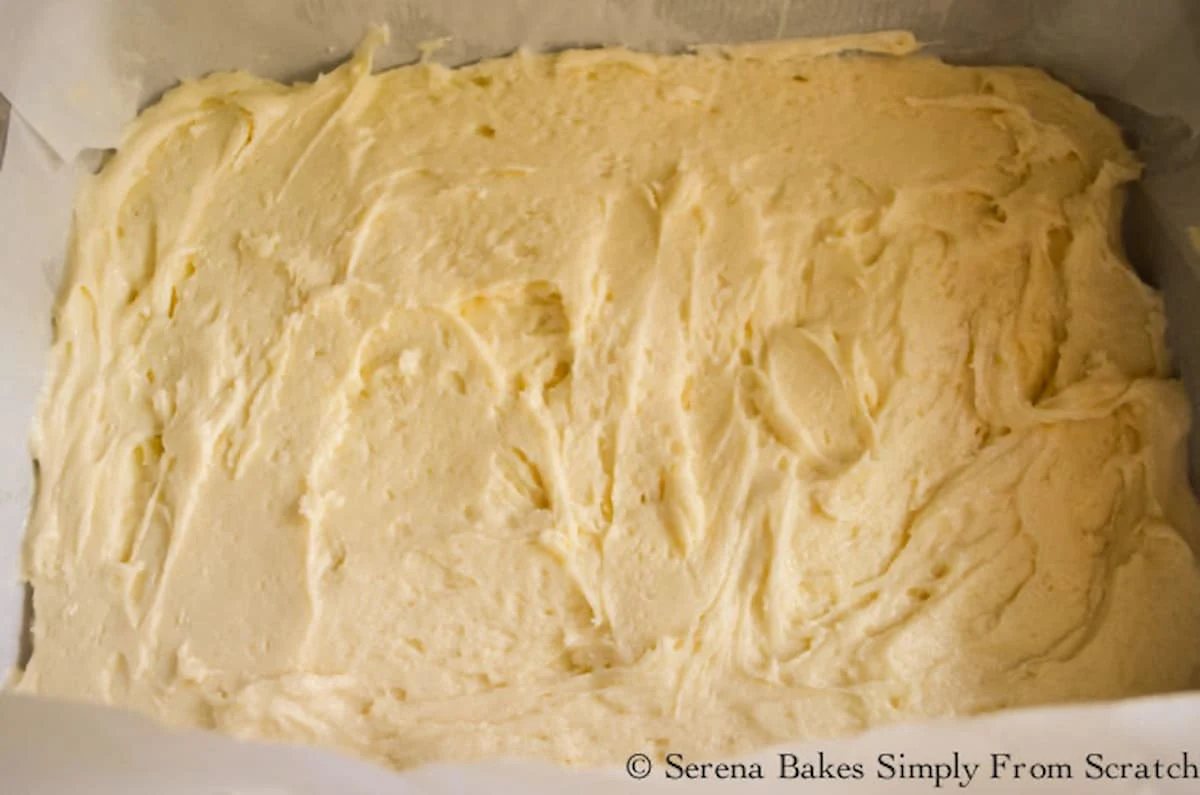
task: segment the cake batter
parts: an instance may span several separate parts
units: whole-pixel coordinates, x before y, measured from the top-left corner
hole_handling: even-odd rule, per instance
[[[1035,69],[954,67],[917,55],[907,34],[652,56],[614,49],[505,57],[454,71],[428,63],[372,74],[369,49],[313,84],[286,86],[234,72],[183,83],[136,119],[114,158],[81,189],[49,376],[33,439],[40,476],[24,564],[34,595],[34,653],[16,689],[131,707],[173,723],[332,747],[397,766],[518,755],[572,764],[614,764],[636,750],[717,758],[776,742],[843,734],[890,721],[1182,689],[1196,683],[1200,652],[1200,574],[1192,549],[1198,522],[1182,459],[1189,401],[1170,373],[1160,298],[1127,265],[1118,245],[1119,189],[1139,174],[1115,127],[1088,102]]]

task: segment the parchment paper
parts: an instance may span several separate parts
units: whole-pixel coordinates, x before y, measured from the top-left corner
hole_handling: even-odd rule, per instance
[[[455,767],[432,766],[401,774],[315,749],[242,743],[213,733],[165,731],[138,717],[105,709],[10,695],[0,711],[0,779],[7,793],[53,793],[60,795],[197,795],[204,793],[319,795],[377,795],[381,793],[479,793],[483,795],[593,795],[616,792],[660,794],[753,792],[774,795],[802,792],[889,795],[942,792],[1091,794],[1196,792],[1197,781],[1157,782],[1089,779],[1088,754],[1099,754],[1101,765],[1182,759],[1182,748],[1190,745],[1189,759],[1199,765],[1200,697],[1135,700],[1112,705],[1030,710],[965,721],[942,721],[915,727],[896,726],[843,741],[805,744],[757,753],[741,761],[761,764],[764,779],[666,778],[667,765],[656,763],[646,779],[632,779],[624,770],[570,771],[533,763],[495,763]],[[863,779],[779,779],[780,752],[795,754],[796,763],[824,761],[827,769],[860,763]],[[893,770],[900,762],[953,765],[957,752],[960,777],[941,780],[889,778],[879,755],[891,754]],[[1034,764],[1069,764],[1074,778],[1035,780]],[[965,764],[980,765],[969,785],[963,786]],[[1000,778],[991,778],[995,765],[1000,765]],[[1014,774],[1018,763],[1031,766]]]
[[[1200,265],[1187,228],[1200,223],[1200,42],[1200,3],[1189,0],[565,0],[44,0],[0,0],[0,91],[13,105],[0,173],[0,626],[0,670],[18,661],[25,599],[17,574],[18,552],[33,482],[26,438],[48,348],[50,309],[59,278],[76,175],[94,161],[85,150],[116,146],[122,124],[176,80],[220,69],[241,68],[279,79],[309,79],[349,54],[369,23],[389,23],[393,42],[378,60],[385,66],[414,59],[420,42],[450,36],[437,58],[453,65],[528,47],[612,44],[672,51],[691,44],[908,28],[946,59],[962,62],[1024,63],[1041,66],[1085,93],[1124,126],[1147,167],[1145,180],[1130,193],[1126,241],[1133,263],[1166,295],[1170,341],[1191,395],[1200,396]],[[749,758],[762,762],[765,781],[666,780],[660,763],[646,780],[634,780],[621,770],[581,773],[528,764],[433,767],[401,775],[311,749],[244,744],[208,733],[175,733],[117,711],[0,694],[0,792],[106,793],[297,792],[572,792],[737,790],[883,793],[935,791],[933,780],[878,779],[880,753],[906,754],[908,761],[947,763],[958,750],[961,761],[983,765],[967,790],[994,792],[1179,792],[1200,790],[1200,782],[1087,780],[1086,754],[1101,753],[1106,761],[1179,760],[1184,750],[1200,765],[1200,693],[1106,705],[1025,711],[975,720],[889,728],[853,739],[791,747],[798,760],[816,760],[817,753],[865,767],[862,781],[779,780],[779,758],[769,751]],[[1070,764],[1075,777],[1067,782],[989,777],[992,753],[1011,753],[1016,761]],[[1200,458],[1193,433],[1193,474]],[[953,779],[939,789],[960,789]]]

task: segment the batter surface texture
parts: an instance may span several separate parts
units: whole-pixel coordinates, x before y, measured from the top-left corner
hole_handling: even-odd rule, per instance
[[[505,58],[454,71],[428,63],[372,75],[367,51],[314,84],[290,87],[234,72],[182,84],[132,124],[116,156],[81,189],[49,377],[33,440],[41,475],[25,556],[35,601],[34,652],[17,689],[128,706],[175,723],[332,746],[394,765],[512,755],[596,765],[655,748],[714,758],[775,742],[845,733],[888,721],[1171,690],[1194,684],[1200,656],[1200,574],[1191,548],[1197,524],[1183,464],[1189,402],[1170,372],[1160,300],[1129,268],[1118,247],[1119,189],[1139,173],[1116,128],[1082,98],[1035,69],[954,67],[911,55],[911,38],[895,35],[651,56],[613,49]],[[851,44],[876,54],[834,54]]]

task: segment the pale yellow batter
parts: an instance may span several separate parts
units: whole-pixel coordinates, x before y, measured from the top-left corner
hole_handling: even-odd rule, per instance
[[[589,765],[665,749],[713,758],[773,742],[847,732],[898,719],[1179,689],[1195,683],[1200,656],[1200,571],[1189,545],[1198,526],[1182,460],[1188,402],[1169,372],[1160,299],[1131,272],[1118,248],[1119,188],[1139,172],[1113,125],[1071,90],[1030,68],[959,68],[916,56],[904,34],[851,41],[884,54],[830,56],[846,42],[807,42],[659,57],[609,50],[516,56],[455,71],[424,64],[372,76],[366,53],[314,84],[287,87],[243,74],[221,74],[181,85],[134,122],[117,154],[78,196],[71,271],[57,313],[57,343],[33,442],[41,473],[26,556],[35,599],[34,653],[18,689],[130,706],[172,722],[333,746],[395,765],[515,754]]]

